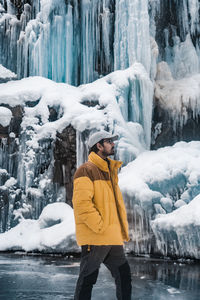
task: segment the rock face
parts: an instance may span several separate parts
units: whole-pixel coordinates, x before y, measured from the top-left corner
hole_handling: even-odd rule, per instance
[[[11,0],[9,1],[13,4],[13,8],[15,8],[17,18],[20,19],[20,17],[24,10],[24,5],[27,4],[31,5],[33,0]]]
[[[73,180],[73,176],[75,172],[76,166],[76,133],[72,126],[68,126],[68,127],[64,129],[62,133],[57,133],[57,137],[55,142],[54,145],[54,158],[55,162],[54,163],[53,182],[57,183],[66,187],[66,202],[71,205],[72,205],[72,198]]]

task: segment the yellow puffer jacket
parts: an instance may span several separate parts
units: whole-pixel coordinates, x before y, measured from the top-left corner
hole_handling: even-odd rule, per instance
[[[122,245],[124,241],[129,241],[128,230],[128,225],[125,207],[121,192],[118,185],[118,169],[122,163],[114,160],[108,159],[110,163],[110,167],[108,169],[108,163],[92,151],[89,156],[88,161],[78,168],[74,176],[73,204],[76,226],[76,236],[78,245]]]

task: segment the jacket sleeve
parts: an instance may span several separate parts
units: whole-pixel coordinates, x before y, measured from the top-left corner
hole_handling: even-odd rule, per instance
[[[94,191],[94,187],[93,183],[89,177],[85,176],[84,177],[80,177],[75,179],[74,182],[73,197],[72,201],[74,210],[75,220],[77,224],[83,223],[85,224],[92,230],[96,233],[101,233],[103,225],[103,221],[102,217],[99,212],[95,206],[93,202]]]

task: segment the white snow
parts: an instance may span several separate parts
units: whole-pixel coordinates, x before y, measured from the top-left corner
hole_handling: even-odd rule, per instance
[[[159,250],[165,255],[169,252],[175,255],[194,257],[200,260],[200,193],[188,204],[183,206],[168,214],[164,215],[158,215],[156,219],[151,222],[152,229],[156,237],[156,242]]]
[[[17,75],[0,64],[0,78],[4,79],[9,78],[13,78],[13,79],[17,77]]]
[[[1,124],[4,128],[5,127],[9,126],[12,116],[12,114],[11,110],[5,107],[0,106],[0,126]]]
[[[117,148],[118,158],[122,160],[126,163],[133,159],[142,151],[150,146],[152,99],[153,87],[142,65],[137,63],[125,70],[114,72],[92,83],[76,87],[61,83],[57,83],[45,78],[39,77],[31,77],[16,81],[9,82],[1,84],[0,95],[0,102],[11,107],[18,105],[25,106],[23,119],[21,127],[25,130],[27,126],[32,126],[34,130],[35,136],[27,143],[31,144],[33,149],[37,148],[39,139],[51,137],[55,138],[56,132],[60,132],[70,124],[80,133],[87,129],[92,130],[102,129],[108,127],[110,131],[114,132],[119,135],[120,139]],[[140,80],[142,103],[134,103],[135,99],[134,95],[136,87],[134,82]],[[53,122],[49,122],[49,107],[59,108],[59,119]],[[128,99],[131,88],[132,96],[132,106],[134,110],[130,121],[128,118]],[[96,102],[96,106],[90,107],[83,105],[84,101],[89,103],[93,101]],[[35,102],[35,107],[27,107],[27,102]]]
[[[5,169],[0,169],[0,174],[8,174],[7,170]]]
[[[6,181],[4,185],[6,185],[4,186],[8,188],[16,184],[17,182],[17,180],[13,177],[12,177]]]
[[[34,251],[51,252],[55,253],[62,252],[75,252],[80,251],[78,247],[75,240],[75,227],[73,210],[70,206],[65,203],[59,202],[47,205],[43,210],[38,220],[26,219],[22,218],[19,224],[5,233],[0,234],[0,251],[15,250]]]
[[[134,161],[129,163],[126,167],[124,167],[119,175],[119,180],[120,186],[124,194],[128,195],[129,197],[133,197],[144,205],[152,204],[152,198],[159,199],[159,203],[163,206],[164,209],[169,210],[172,205],[172,200],[175,203],[170,194],[170,189],[177,187],[184,187],[180,196],[180,199],[187,203],[191,201],[193,198],[192,190],[199,187],[198,186],[200,179],[200,171],[199,167],[200,161],[200,142],[193,141],[189,143],[183,142],[177,142],[174,146],[161,148],[155,151],[146,151],[140,154]]]
[[[10,138],[15,138],[16,136],[14,132],[10,132],[9,135]]]
[[[170,293],[168,294],[180,294],[181,293],[178,289],[171,287],[173,288],[169,288],[166,290]]]
[[[152,221],[152,227],[154,227],[159,226],[159,230],[164,229],[168,231],[172,229],[177,231],[177,233],[180,229],[182,231],[184,227],[193,225],[194,226],[200,226],[200,194],[193,199],[190,203],[179,208],[170,213],[162,215],[158,215],[156,219]]]

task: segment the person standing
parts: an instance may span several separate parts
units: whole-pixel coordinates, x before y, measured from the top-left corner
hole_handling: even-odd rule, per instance
[[[102,262],[110,271],[115,280],[116,288],[116,295],[118,300],[131,300],[131,276],[130,267],[124,253],[123,242],[129,240],[127,216],[125,207],[121,192],[118,185],[118,170],[123,163],[107,157],[114,154],[114,141],[119,137],[104,131],[98,131],[90,136],[88,141],[89,153],[88,161],[79,167],[75,173],[74,177],[73,198],[72,200],[74,211],[76,227],[76,236],[78,245],[82,247],[79,277],[77,281],[74,300],[87,300],[91,299],[92,289],[97,279],[100,266]]]

